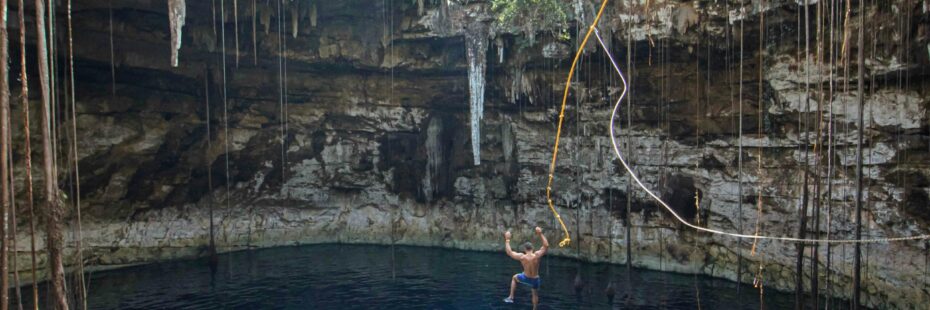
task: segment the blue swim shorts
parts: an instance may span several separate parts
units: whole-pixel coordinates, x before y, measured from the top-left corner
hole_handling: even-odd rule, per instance
[[[524,284],[530,286],[534,289],[539,289],[541,283],[541,279],[539,277],[535,278],[531,278],[524,275],[524,273],[520,273],[518,274],[517,275],[517,279],[519,283]]]

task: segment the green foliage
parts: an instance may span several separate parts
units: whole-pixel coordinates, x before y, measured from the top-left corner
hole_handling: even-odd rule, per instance
[[[568,39],[568,34],[567,29],[569,20],[568,7],[564,1],[560,0],[491,0],[492,10],[498,14],[498,24],[507,28],[519,28],[531,41],[534,39],[536,31],[545,30],[552,31],[555,35],[561,39]]]

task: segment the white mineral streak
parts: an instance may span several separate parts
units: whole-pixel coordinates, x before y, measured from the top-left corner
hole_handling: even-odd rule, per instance
[[[525,67],[519,67],[514,69],[513,80],[511,84],[510,97],[511,103],[516,103],[521,97],[525,97],[529,100],[530,104],[534,104],[534,98],[532,90],[533,85],[528,77],[525,73]]]
[[[260,22],[263,26],[264,28],[264,32],[267,36],[270,32],[271,22],[271,11],[267,9],[263,9],[259,11],[261,12],[260,16]]]
[[[908,69],[907,65],[900,62],[894,55],[889,59],[884,59],[880,57],[870,58],[865,60],[865,64],[871,74],[876,75],[880,75],[889,73]]]
[[[290,11],[291,15],[292,37],[296,39],[298,37],[299,29],[299,10],[293,7]]]
[[[501,37],[499,37],[495,40],[495,44],[498,48],[499,63],[503,64],[504,60],[504,45],[503,41]]]
[[[432,201],[433,196],[437,192],[438,178],[440,172],[439,170],[441,166],[443,157],[442,142],[441,136],[442,132],[442,121],[440,117],[433,117],[430,121],[427,128],[427,136],[425,145],[427,157],[427,166],[423,182],[422,190],[427,201]]]
[[[809,99],[804,89],[805,80],[809,80],[812,86],[830,81],[829,67],[816,66],[805,72],[803,65],[788,56],[781,56],[776,59],[775,63],[767,70],[766,79],[771,87],[775,90],[778,101],[769,107],[768,112],[777,115],[788,113],[805,112],[829,111],[832,104],[832,111],[842,122],[855,123],[859,120],[857,109],[858,99],[855,91],[837,92],[832,100],[813,93]],[[870,95],[866,99],[865,121],[867,126],[884,127],[898,127],[904,129],[915,129],[920,127],[921,120],[926,110],[920,103],[922,98],[915,92],[883,90]],[[867,63],[872,69],[883,73],[898,72],[909,67],[900,63],[894,58],[888,61],[870,59]],[[835,77],[835,81],[842,82],[842,77]]]
[[[568,46],[562,43],[558,42],[552,42],[544,45],[542,49],[542,53],[545,58],[556,59],[563,59],[569,57],[570,52]]]
[[[510,119],[509,118],[501,125],[501,138],[504,158],[505,162],[510,162],[513,158],[513,152],[515,143],[515,139]]]
[[[471,117],[470,116],[471,127],[472,149],[474,164],[480,166],[480,124],[483,116],[483,112],[485,89],[486,54],[488,45],[489,31],[489,27],[483,23],[474,23],[465,34],[466,48],[468,64],[469,98]]]
[[[390,27],[383,27],[382,30],[382,34],[380,42],[381,42],[382,46],[382,47],[386,48],[390,46],[393,39]]]
[[[644,15],[640,12],[627,14],[621,13],[613,17],[624,24],[635,23],[635,26],[631,27],[628,31],[633,40],[637,41],[648,40],[653,40],[661,38],[666,38],[672,35],[675,28],[675,20],[674,16],[677,6],[653,4],[648,14]]]
[[[310,19],[311,27],[316,27],[318,18],[317,6],[315,2],[312,2],[310,8]]]
[[[697,11],[694,7],[689,4],[682,4],[676,9],[675,14],[675,27],[678,33],[684,34],[690,26],[697,24],[699,20],[699,16]]]
[[[178,67],[179,50],[182,44],[182,29],[185,23],[186,9],[185,0],[168,0],[169,12],[169,21],[171,33],[171,63],[172,67]]]

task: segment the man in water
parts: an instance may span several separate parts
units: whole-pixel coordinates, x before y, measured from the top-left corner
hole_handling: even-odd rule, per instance
[[[537,291],[540,285],[540,280],[538,272],[539,263],[542,257],[548,250],[549,244],[546,238],[542,233],[542,229],[536,226],[535,232],[540,238],[542,242],[542,246],[539,250],[534,252],[532,243],[526,242],[523,246],[523,253],[515,252],[511,249],[510,242],[512,235],[510,231],[505,232],[505,250],[508,256],[520,262],[523,267],[524,272],[514,275],[511,282],[510,295],[503,301],[507,303],[513,303],[514,293],[518,282],[532,287],[532,302],[535,310],[538,303],[538,298]]]

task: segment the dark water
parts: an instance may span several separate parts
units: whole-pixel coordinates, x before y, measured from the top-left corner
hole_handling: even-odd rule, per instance
[[[487,253],[415,247],[352,245],[315,245],[267,249],[221,255],[215,272],[211,272],[205,260],[179,261],[140,266],[93,274],[90,281],[89,302],[90,309],[529,309],[530,290],[519,286],[514,305],[503,304],[502,299],[507,296],[511,277],[521,266],[503,253]],[[735,283],[711,278],[634,269],[628,277],[625,267],[600,264],[584,264],[568,259],[546,257],[541,266],[540,309],[760,309],[758,291],[744,285],[738,297]],[[767,309],[793,308],[793,297],[767,289],[764,300]],[[603,290],[611,278],[615,284],[618,296],[611,307]],[[578,269],[586,285],[580,296],[574,293],[573,280]]]

